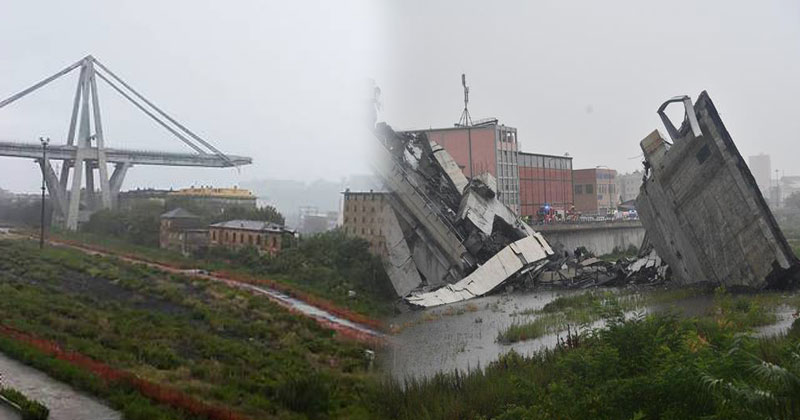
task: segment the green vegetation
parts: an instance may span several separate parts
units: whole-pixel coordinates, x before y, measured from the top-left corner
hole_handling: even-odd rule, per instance
[[[710,293],[702,288],[678,288],[660,291],[653,291],[643,294],[632,291],[619,292],[608,290],[601,290],[558,297],[538,310],[524,310],[512,314],[519,316],[536,316],[533,320],[516,322],[499,332],[497,341],[505,344],[532,339],[566,330],[569,325],[577,325],[585,328],[593,323],[614,313],[641,310],[648,306],[669,303],[677,300]],[[722,287],[714,292],[715,309],[723,315],[727,322],[735,323],[738,328],[748,328],[767,325],[777,321],[772,309],[782,304],[800,306],[800,295],[788,296],[773,292],[748,295],[730,295]]]
[[[401,383],[388,379],[373,390],[371,406],[376,418],[399,419],[676,419],[791,419],[800,417],[800,320],[795,321],[787,336],[759,339],[742,333],[747,331],[746,324],[763,322],[759,317],[751,317],[752,307],[744,308],[746,301],[753,305],[752,299],[731,296],[721,290],[709,315],[684,319],[670,313],[624,319],[621,311],[609,311],[605,327],[570,336],[555,348],[524,357],[511,351],[482,370],[439,374],[429,379],[411,379]]]
[[[215,248],[193,258],[186,257],[177,252],[133,244],[124,240],[96,234],[81,232],[76,233],[58,232],[57,237],[99,246],[112,252],[133,255],[152,261],[187,268],[201,268],[213,271],[228,271],[281,282],[304,292],[327,299],[339,306],[367,316],[380,317],[392,314],[394,301],[396,297],[380,260],[369,253],[369,245],[363,239],[347,236],[338,229],[301,239],[294,247],[285,250],[276,256],[262,255],[251,247],[233,251],[222,248]],[[356,295],[351,297],[350,290],[355,291]]]
[[[0,395],[20,407],[22,420],[47,420],[49,416],[49,409],[38,401],[28,399],[25,395],[15,389],[6,387],[0,387]]]
[[[169,407],[157,404],[148,399],[130,387],[117,384],[110,386],[104,381],[89,372],[82,370],[67,362],[43,353],[28,345],[0,336],[0,351],[5,354],[42,371],[56,379],[69,384],[106,400],[115,408],[121,411],[125,420],[147,420],[188,419],[189,417]]]
[[[200,217],[199,225],[204,226],[226,220],[240,219],[259,220],[283,224],[285,219],[274,207],[268,206],[260,208],[254,208],[234,207],[226,209],[223,213],[214,212],[196,204],[192,201],[170,200],[166,205],[152,201],[137,202],[125,208],[110,210],[102,210],[94,213],[88,222],[81,226],[81,231],[101,236],[120,239],[132,244],[153,247],[159,247],[160,215],[177,207],[182,207]]]
[[[609,314],[619,311],[628,311],[644,307],[644,299],[642,295],[633,293],[622,293],[606,290],[601,290],[572,295],[561,296],[546,304],[541,310],[526,310],[515,313],[514,315],[536,315],[534,320],[526,322],[516,322],[498,333],[497,341],[505,344],[537,338],[544,335],[566,330],[568,325],[576,325],[587,326]]]
[[[377,317],[390,315],[392,311],[392,303],[396,296],[379,258],[370,254],[368,243],[362,239],[348,236],[338,229],[302,239],[297,246],[283,251],[276,256],[260,255],[254,248],[247,248],[237,251],[230,251],[223,249],[213,249],[203,257],[205,267],[212,270],[230,270],[256,276],[261,276],[295,286],[299,289],[330,300],[341,306],[359,313]],[[348,292],[355,291],[355,297]]]
[[[41,253],[28,241],[0,241],[0,318],[3,324],[58,343],[64,349],[78,352],[161,385],[173,387],[201,401],[235,410],[255,418],[364,418],[361,398],[367,383],[365,348],[360,344],[336,339],[332,331],[323,328],[310,319],[292,314],[262,297],[202,279],[166,274],[142,265],[126,264],[114,258],[87,255],[71,249],[49,248]],[[0,350],[35,366],[64,381],[99,395],[124,412],[127,418],[181,418],[172,411],[150,401],[128,386],[116,382],[108,383],[75,367],[0,337]]]

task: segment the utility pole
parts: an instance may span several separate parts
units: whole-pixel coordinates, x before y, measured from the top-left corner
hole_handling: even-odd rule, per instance
[[[44,248],[45,222],[45,202],[46,180],[46,171],[49,166],[47,159],[47,147],[50,141],[50,137],[40,137],[39,139],[42,145],[42,173],[41,196],[41,205],[40,228],[40,245],[39,243],[40,250]]]

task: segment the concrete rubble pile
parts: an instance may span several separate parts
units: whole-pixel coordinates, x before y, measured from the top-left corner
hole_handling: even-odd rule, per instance
[[[583,247],[577,248],[571,256],[561,252],[555,252],[564,257],[552,257],[531,283],[523,285],[528,287],[553,286],[571,288],[587,288],[601,286],[646,285],[656,285],[664,283],[669,279],[668,266],[657,254],[651,245],[647,244],[640,251],[636,258],[621,258],[614,262],[605,261],[597,258]]]
[[[381,215],[388,256],[385,263],[388,275],[397,294],[413,305],[427,307],[456,302],[487,294],[511,278],[538,273],[553,252],[546,240],[521,220],[515,213],[498,199],[496,182],[492,174],[482,174],[469,181],[451,156],[440,145],[430,141],[424,133],[397,133],[384,123],[376,125],[374,132],[379,141],[376,150],[375,170],[390,193],[388,197],[390,208]]]
[[[745,162],[736,147],[708,94],[704,90],[694,104],[688,96],[673,98],[662,105],[658,111],[672,142],[666,139],[656,130],[641,141],[645,162],[645,178],[636,202],[636,207],[649,239],[658,255],[669,265],[673,281],[679,284],[704,282],[734,288],[758,289],[786,287],[796,282],[800,265],[774,218]],[[685,109],[684,121],[677,129],[663,112],[669,103],[682,103]]]

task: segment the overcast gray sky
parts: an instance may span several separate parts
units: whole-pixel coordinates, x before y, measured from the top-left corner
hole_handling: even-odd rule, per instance
[[[0,97],[7,96],[90,53],[175,116],[228,153],[252,155],[256,164],[242,170],[133,168],[123,188],[140,186],[175,187],[204,183],[231,184],[253,178],[332,179],[369,170],[361,155],[364,79],[372,76],[383,89],[383,118],[397,129],[452,125],[458,118],[462,107],[460,73],[465,72],[471,88],[471,110],[474,117],[494,116],[518,128],[523,150],[555,154],[571,153],[578,168],[604,165],[624,171],[639,168],[639,140],[661,124],[654,111],[664,99],[680,94],[697,95],[706,88],[743,155],[771,153],[774,167],[793,175],[798,150],[800,78],[800,5],[795,1],[737,2],[733,1],[491,2],[465,1],[234,1],[57,1],[43,2],[0,0]],[[76,75],[0,111],[0,139],[31,141],[44,134],[57,139],[65,137]],[[107,89],[100,89],[109,146],[171,150],[187,149]],[[25,160],[0,158],[0,187],[35,192],[40,180],[35,164]]]
[[[368,164],[353,157],[365,139],[356,137],[364,123],[363,98],[367,76],[381,73],[377,67],[385,62],[380,55],[385,46],[376,28],[382,14],[369,0],[326,1],[322,0],[284,1],[143,1],[46,1],[0,0],[0,98],[5,98],[91,53],[151,100],[227,153],[253,156],[255,164],[238,172],[232,169],[201,169],[136,167],[130,171],[123,188],[140,186],[177,187],[199,184],[231,185],[243,180],[266,177],[311,180],[318,178],[338,179],[348,174],[368,172]],[[65,141],[77,73],[0,110],[0,140],[34,141],[41,135],[51,136],[56,143]],[[99,86],[108,147],[182,151],[191,151],[120,98],[109,87]],[[35,164],[22,159],[0,158],[0,187],[20,191],[36,191],[40,177]]]
[[[696,99],[700,92],[707,89],[744,158],[762,151],[772,155],[773,168],[800,175],[796,165],[800,144],[800,4],[796,1],[541,1],[499,2],[463,1],[441,2],[411,0],[394,2],[389,11],[388,45],[392,74],[382,80],[384,117],[396,128],[449,126],[458,120],[463,107],[460,74],[465,72],[471,89],[470,108],[474,118],[496,116],[505,124],[518,128],[523,150],[555,154],[571,153],[576,168],[604,165],[624,171],[640,168],[638,142],[661,124],[655,112],[663,100],[685,93]]]

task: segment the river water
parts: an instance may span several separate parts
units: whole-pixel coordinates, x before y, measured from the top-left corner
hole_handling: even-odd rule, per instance
[[[518,293],[482,297],[459,303],[401,314],[392,321],[395,326],[407,325],[398,333],[389,338],[389,347],[379,356],[379,364],[395,378],[417,377],[428,376],[442,371],[467,370],[484,366],[512,349],[521,354],[528,354],[557,343],[557,335],[548,335],[536,339],[505,345],[496,342],[497,333],[514,322],[513,312],[529,309],[539,309],[556,297],[570,292],[541,291],[534,293]]]
[[[379,353],[378,364],[395,379],[401,380],[411,377],[429,377],[439,372],[466,371],[484,366],[511,350],[524,355],[555,346],[559,338],[558,334],[545,335],[536,339],[505,345],[495,341],[499,332],[515,322],[521,322],[533,320],[536,315],[519,315],[514,312],[539,309],[558,296],[584,292],[586,291],[541,291],[489,296],[449,305],[404,313],[394,318],[391,324],[400,331],[388,337],[389,344],[385,350]],[[672,310],[680,315],[689,317],[703,315],[713,304],[713,296],[703,295],[689,297],[665,303],[654,304],[641,311],[646,313]],[[785,332],[793,321],[791,308],[782,307],[777,311],[778,323],[755,330],[757,335],[772,335]],[[595,328],[604,325],[601,320],[586,328]]]
[[[118,420],[122,418],[121,413],[112,409],[97,399],[76,390],[70,386],[56,380],[33,368],[8,357],[0,352],[0,370],[3,385],[19,390],[29,398],[39,401],[50,409],[50,420],[73,420],[77,419],[106,420]],[[0,420],[15,419],[14,413],[4,412],[0,405]]]

